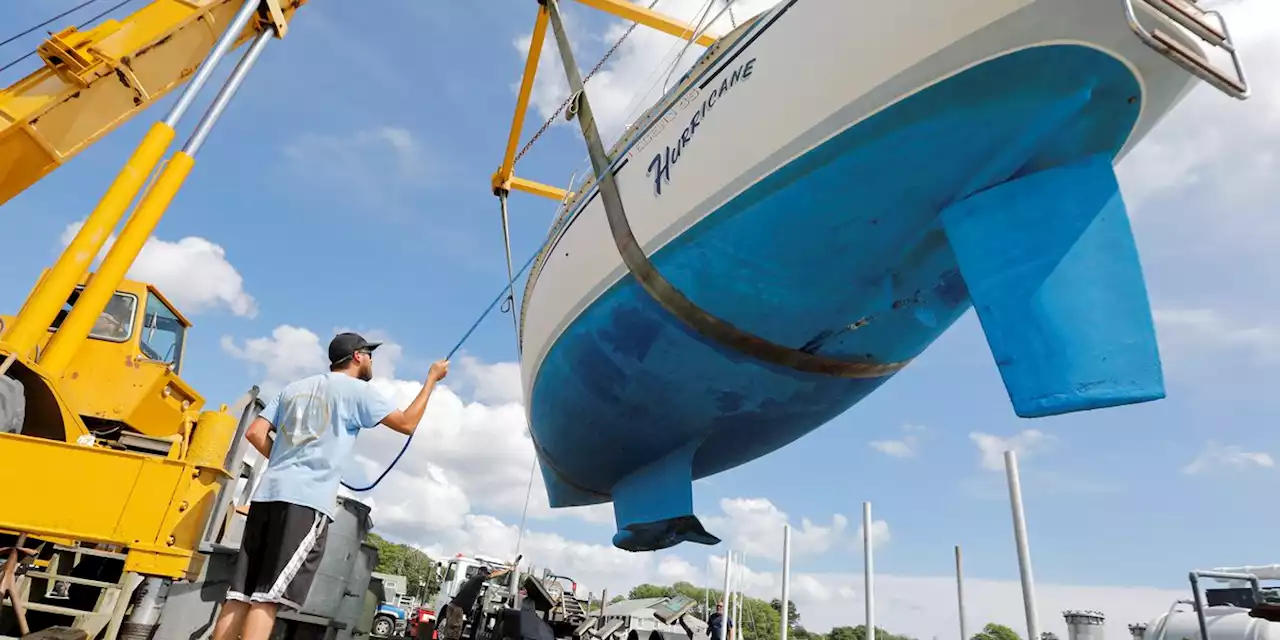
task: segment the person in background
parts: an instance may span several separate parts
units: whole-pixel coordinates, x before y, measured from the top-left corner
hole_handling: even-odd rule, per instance
[[[725,638],[732,638],[734,626],[732,619],[724,613],[725,606],[723,601],[718,601],[716,605],[716,611],[708,618],[708,635],[711,640],[725,640]]]

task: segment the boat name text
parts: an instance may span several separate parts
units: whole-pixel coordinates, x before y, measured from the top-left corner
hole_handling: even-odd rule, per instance
[[[683,151],[691,142],[697,131],[716,103],[727,92],[740,81],[744,82],[751,77],[756,59],[752,58],[731,73],[724,76],[719,86],[712,89],[693,114],[688,125],[684,128],[675,144],[666,146],[663,152],[657,153],[649,164],[647,174],[654,182],[655,196],[661,196],[663,183],[670,183],[671,169],[678,161]],[[677,109],[668,114],[663,119],[646,138],[657,135],[676,114],[700,95],[696,89],[683,99]],[[650,141],[642,139],[642,144]]]

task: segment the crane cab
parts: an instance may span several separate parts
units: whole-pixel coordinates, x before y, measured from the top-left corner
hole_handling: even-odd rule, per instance
[[[191,426],[191,417],[197,414],[205,401],[181,376],[187,333],[192,324],[154,285],[124,279],[56,385],[66,409],[80,416],[93,436],[118,441],[124,448],[168,456],[176,451],[174,445]],[[61,433],[53,433],[52,416],[40,415],[39,403],[29,403],[23,434],[59,438]],[[87,278],[72,293],[37,347],[37,358],[67,316],[85,285]],[[13,317],[0,316],[0,341]]]

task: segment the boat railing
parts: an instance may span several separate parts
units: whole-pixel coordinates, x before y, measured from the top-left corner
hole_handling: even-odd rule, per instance
[[[1195,4],[1195,0],[1122,0],[1129,25],[1144,43],[1181,67],[1232,97],[1243,100],[1249,97],[1250,89],[1239,53],[1226,22],[1219,11],[1204,9]],[[1136,2],[1160,14],[1210,45],[1229,54],[1234,70],[1232,75],[1210,62],[1206,57],[1170,35],[1156,28],[1149,28],[1139,21],[1135,9]]]
[[[609,149],[608,154],[612,161],[648,128],[650,124],[676,103],[685,90],[700,73],[719,59],[721,53],[730,45],[737,40],[753,25],[769,12],[764,12],[747,20],[711,45],[672,88],[668,90],[646,110],[624,128],[623,132]],[[583,172],[579,184],[571,184],[571,194],[564,202],[561,210],[549,230],[548,239],[554,237],[568,221],[582,195],[590,192],[596,180],[592,171],[588,170]]]
[[[637,137],[647,130],[648,126],[675,104],[688,86],[701,75],[703,71],[715,63],[725,51],[754,25],[772,12],[764,11],[746,20],[707,48],[676,85],[667,91],[637,118],[625,127],[618,139],[609,149],[610,164]],[[571,177],[569,192],[561,202],[558,212],[551,225],[544,246],[535,259],[525,283],[521,306],[519,324],[522,342],[527,301],[556,237],[572,220],[578,210],[578,204],[584,195],[590,193],[595,182],[594,173],[588,168],[577,185]]]

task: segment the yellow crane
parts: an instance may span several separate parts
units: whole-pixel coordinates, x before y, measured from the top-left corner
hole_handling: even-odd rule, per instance
[[[203,549],[216,540],[231,516],[228,507],[240,467],[243,433],[254,412],[254,389],[244,413],[235,416],[225,404],[207,409],[204,398],[181,377],[189,321],[153,285],[124,278],[192,168],[201,145],[267,44],[286,35],[292,15],[308,0],[153,0],[136,12],[85,31],[69,28],[54,33],[36,49],[43,66],[0,92],[0,205],[6,202],[174,90],[182,91],[164,118],[152,126],[55,264],[43,272],[16,316],[0,316],[0,561],[0,596],[13,609],[21,634],[29,631],[27,612],[45,613],[94,637],[114,638],[127,627],[153,628],[158,618],[153,586],[172,580],[197,580],[207,555]],[[547,9],[540,7],[506,156],[491,185],[503,197],[510,188],[551,197],[564,192],[514,176],[515,152],[547,23]],[[583,4],[706,46],[716,39],[686,24],[624,0],[577,0]],[[181,149],[165,159],[179,125],[220,61],[248,42],[246,50]],[[100,595],[85,609],[47,603],[30,592],[32,581],[96,588]],[[73,568],[87,556],[121,561],[112,578],[76,576]],[[136,199],[140,198],[95,273],[89,268]]]

